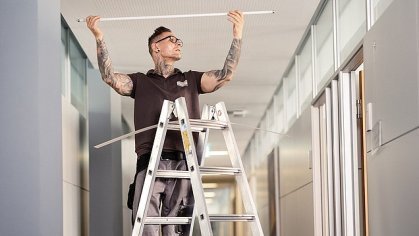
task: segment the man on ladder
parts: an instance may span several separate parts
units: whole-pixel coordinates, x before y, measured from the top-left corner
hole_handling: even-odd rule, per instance
[[[99,16],[90,16],[86,18],[87,26],[92,32],[96,40],[97,48],[98,64],[103,80],[118,93],[124,96],[130,96],[135,100],[134,121],[136,130],[153,125],[158,122],[162,104],[165,99],[173,101],[179,97],[185,97],[190,118],[200,119],[200,110],[198,96],[200,94],[214,92],[232,79],[240,57],[244,19],[242,12],[238,11],[229,11],[228,20],[233,23],[233,41],[222,69],[203,72],[190,71],[182,72],[174,67],[174,63],[181,59],[181,49],[184,43],[170,30],[164,27],[157,28],[148,40],[149,52],[156,67],[146,73],[123,74],[114,72],[107,48],[104,41],[102,31],[98,26]],[[188,199],[190,187],[190,179],[156,179],[148,211],[148,216],[177,216],[181,207],[190,204],[194,200]],[[132,218],[134,222],[149,160],[155,134],[155,130],[150,130],[136,135],[135,139],[137,158],[137,165],[134,183],[130,188],[129,206],[132,210]],[[159,164],[159,169],[174,170],[186,170],[185,156],[181,137],[178,131],[168,131]],[[158,236],[160,229],[160,225],[145,225],[143,235]],[[177,232],[179,228],[172,225],[163,225],[162,230],[162,235],[176,235],[188,232]]]

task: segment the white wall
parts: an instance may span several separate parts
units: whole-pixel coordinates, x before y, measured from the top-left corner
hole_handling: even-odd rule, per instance
[[[134,138],[129,138],[131,139],[126,139],[122,140],[121,147],[122,153],[121,158],[122,156],[122,198],[123,222],[123,236],[130,236],[132,232],[131,213],[132,211],[128,208],[126,204],[127,200],[129,185],[133,182],[135,174],[136,168],[136,164],[137,156],[135,152],[135,142]]]
[[[89,178],[88,154],[86,148],[87,143],[86,136],[87,129],[86,124],[86,119],[82,117],[76,108],[63,98],[62,107],[62,116],[63,161],[63,203],[64,207],[63,222],[64,230],[63,235],[67,236],[88,235],[89,215]]]
[[[312,169],[310,169],[309,155],[311,148],[311,117],[310,108],[307,108],[288,131],[286,136],[279,142],[279,165],[280,213],[280,227],[281,236],[306,235],[314,235],[313,202],[313,190]]]

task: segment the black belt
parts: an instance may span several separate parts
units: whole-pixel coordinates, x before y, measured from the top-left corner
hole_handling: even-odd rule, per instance
[[[161,154],[161,160],[171,160],[178,161],[187,159],[185,157],[185,156],[184,152],[177,151],[171,152],[164,152],[164,150]],[[149,163],[151,153],[148,153],[144,154],[139,157],[137,157],[137,161],[136,172],[137,173],[147,168]]]
[[[161,160],[174,160],[176,161],[185,160],[185,156],[184,152],[176,151],[174,152],[162,152],[161,155]]]

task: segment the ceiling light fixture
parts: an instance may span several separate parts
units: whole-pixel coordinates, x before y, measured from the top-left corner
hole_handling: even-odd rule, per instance
[[[246,117],[247,113],[248,115],[248,111],[243,109],[237,109],[235,110],[228,110],[227,112],[228,114],[233,116],[234,117],[239,117],[243,118]]]
[[[161,19],[167,19],[180,18],[201,17],[221,16],[225,16],[229,13],[205,13],[203,14],[192,14],[172,15],[151,16],[130,17],[125,17],[105,18],[101,18],[100,21],[111,21],[130,20],[140,20]],[[271,10],[269,11],[255,11],[243,12],[244,15],[250,15],[267,14],[271,14],[275,13],[275,10]],[[79,22],[83,22],[87,21],[83,18],[81,18],[76,20]]]
[[[218,184],[216,183],[204,183],[202,184],[204,189],[213,189],[218,187]]]
[[[216,193],[214,192],[204,192],[204,196],[207,198],[214,198],[216,195]]]
[[[218,156],[226,156],[228,155],[228,151],[206,151],[205,156],[205,157]]]

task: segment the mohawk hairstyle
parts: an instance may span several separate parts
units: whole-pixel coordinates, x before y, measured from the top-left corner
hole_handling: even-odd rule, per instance
[[[156,37],[165,32],[171,32],[171,30],[165,27],[161,26],[155,29],[153,34],[149,37],[148,42],[148,46],[150,55],[152,55],[152,52],[151,45]]]

